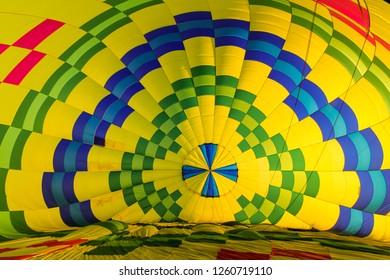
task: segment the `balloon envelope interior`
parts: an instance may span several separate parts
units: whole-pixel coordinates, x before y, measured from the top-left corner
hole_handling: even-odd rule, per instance
[[[324,230],[390,241],[390,91],[390,38],[389,5],[383,1],[283,0],[207,0],[181,1],[177,0],[35,1],[13,0],[0,3],[0,22],[4,27],[0,32],[0,233],[3,238],[14,238],[45,232],[60,231],[111,220],[129,223],[151,223],[164,222],[270,224],[288,228]]]

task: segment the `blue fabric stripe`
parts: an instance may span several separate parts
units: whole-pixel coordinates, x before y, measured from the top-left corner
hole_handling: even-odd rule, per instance
[[[304,79],[300,85],[302,89],[303,90],[312,96],[313,99],[316,103],[318,108],[320,108],[324,106],[329,103],[328,102],[327,99],[323,91],[314,83],[309,80],[305,79]]]
[[[367,172],[357,172],[360,182],[360,191],[358,199],[354,205],[353,208],[360,210],[364,210],[370,203],[372,201],[374,190],[373,183],[370,174]]]
[[[114,120],[117,115],[121,109],[127,106],[124,102],[118,99],[110,105],[106,110],[103,117],[104,120],[110,123],[113,123]]]
[[[76,160],[76,166],[75,170],[69,170],[70,172],[73,171],[87,171],[88,169],[88,156],[90,151],[92,147],[91,145],[83,144],[79,147],[79,148],[77,152],[75,162]]]
[[[61,206],[69,204],[64,195],[63,188],[63,182],[65,173],[61,172],[57,172],[53,174],[53,175],[51,183],[51,191],[53,195],[54,199],[55,197],[56,206]]]
[[[78,199],[74,191],[74,184],[75,172],[68,172],[64,174],[63,178],[62,187],[63,195],[66,200],[68,204],[78,202]]]
[[[216,173],[221,175],[236,182],[237,182],[238,175],[238,171],[237,166],[236,164],[231,164],[233,165],[230,165],[213,170],[216,172]]]
[[[373,187],[373,193],[371,201],[367,207],[363,210],[371,213],[375,213],[380,209],[382,205],[385,200],[387,194],[387,190],[385,178],[380,170],[377,170],[373,171],[368,171],[369,175],[370,174]]]
[[[292,93],[291,95],[299,99],[299,100],[302,104],[307,112],[307,115],[309,115],[315,112],[319,109],[318,105],[315,99],[305,90],[299,87],[297,87]]]
[[[323,112],[329,120],[330,122],[333,126],[333,133],[336,138],[347,134],[347,126],[344,120],[342,115],[340,115],[339,111],[330,104],[328,104],[321,109],[321,112]]]
[[[191,29],[183,31],[182,30],[181,36],[183,41],[189,39],[197,37],[207,37],[214,38],[214,31],[211,27],[210,29],[206,28],[193,28],[195,29]]]
[[[110,95],[108,95],[102,99],[96,107],[95,112],[94,110],[94,115],[98,117],[99,118],[103,118],[103,117],[107,110],[114,102],[118,100],[114,95],[108,94]]]
[[[85,112],[82,112],[76,121],[73,127],[72,134],[72,139],[79,142],[84,142],[84,131],[87,124],[91,117],[92,116]]]
[[[137,93],[144,89],[143,85],[139,82],[137,82],[135,83],[130,85],[125,89],[120,97],[120,98],[123,102],[128,103],[133,96]]]
[[[110,124],[109,123],[105,121],[101,121],[97,128],[95,135],[94,142],[94,144],[102,146],[106,145],[105,144],[105,140],[106,134],[110,126]]]
[[[250,31],[249,34],[249,41],[256,40],[270,43],[280,49],[284,46],[285,40],[271,33],[255,31]]]
[[[146,53],[152,53],[152,50],[149,44],[147,43],[140,45],[135,47],[129,51],[122,57],[121,61],[126,65],[130,65],[133,60]]]
[[[118,98],[121,98],[122,95],[125,90],[132,84],[137,82],[136,78],[128,71],[128,73],[129,75],[124,78],[120,81],[119,81],[115,87],[111,92],[112,94]]]
[[[167,26],[159,28],[155,30],[151,31],[144,35],[147,40],[148,41],[150,42],[159,37],[170,33],[179,33],[179,29],[178,29],[177,25],[169,25],[171,26]]]
[[[360,132],[361,134],[365,139],[367,143],[370,150],[370,156],[371,154],[370,160],[369,169],[380,169],[382,166],[384,158],[384,155],[382,146],[378,138],[371,128],[366,128],[368,129],[363,130]]]
[[[382,175],[384,178],[386,190],[383,194],[385,197],[383,202],[380,207],[376,212],[376,213],[384,215],[388,214],[390,211],[390,170],[381,170]]]
[[[363,220],[361,228],[358,232],[357,234],[358,236],[365,237],[371,234],[372,231],[374,226],[374,218],[373,214],[365,212],[363,212]]]
[[[207,171],[201,168],[194,167],[192,166],[184,165],[182,168],[182,174],[183,180],[189,179],[190,178],[201,174]]]
[[[340,144],[344,153],[344,159],[345,163],[344,166],[344,170],[346,170],[353,171],[357,169],[358,163],[357,151],[355,146],[351,139],[347,136],[342,136],[344,137],[337,138],[338,143]]]
[[[54,173],[50,172],[45,172],[44,174],[43,172],[42,185],[42,194],[45,202],[48,208],[52,208],[58,206],[52,191],[52,181]]]
[[[263,63],[271,67],[273,66],[276,61],[276,58],[273,56],[267,53],[261,51],[257,51],[249,50],[251,51],[247,51],[245,56],[245,60],[251,60]]]
[[[286,90],[290,93],[293,92],[297,85],[296,84],[293,79],[291,79],[289,75],[287,75],[284,73],[274,69],[270,72],[269,77],[269,78],[277,82],[287,89]]]
[[[152,71],[161,67],[160,63],[156,60],[155,60],[148,62],[143,65],[134,72],[134,76],[138,79],[140,80],[147,74]]]
[[[356,117],[354,113],[347,103],[345,103],[342,99],[338,98],[335,99],[335,100],[330,103],[339,113],[343,120],[346,125],[347,133],[349,134],[358,131],[358,122]]]
[[[90,200],[88,200],[80,203],[80,212],[85,220],[86,220],[88,224],[91,224],[96,223],[101,221],[93,214],[93,213]]]
[[[160,57],[167,53],[174,51],[180,50],[184,50],[184,46],[180,38],[180,41],[178,41],[168,42],[154,49],[154,51],[157,57]]]
[[[231,36],[224,36],[222,37],[218,37],[215,39],[215,43],[216,47],[227,46],[235,46],[246,50],[247,40],[242,38]]]
[[[354,132],[356,133],[349,134],[348,136],[352,141],[355,146],[357,151],[357,155],[358,163],[356,169],[357,170],[369,170],[371,159],[371,152],[369,148],[369,146],[366,140],[363,135],[359,132]]]
[[[232,19],[221,19],[217,20],[214,20],[214,27],[215,29],[222,28],[230,27],[234,27],[246,30],[249,30],[250,24],[248,21]]]
[[[212,20],[212,17],[210,12],[206,11],[202,11],[198,12],[191,12],[178,15],[177,15],[174,17],[176,22],[178,23],[182,23],[191,21],[206,20]]]
[[[94,141],[96,130],[100,122],[100,119],[96,118],[95,116],[91,116],[89,120],[84,129],[83,138],[83,143],[94,144]]]
[[[332,230],[338,232],[343,232],[348,226],[350,222],[351,218],[351,209],[340,205],[340,207],[339,205],[340,211],[338,219],[336,223],[331,229]]]
[[[77,170],[76,166],[77,160],[76,160],[79,148],[81,147],[81,143],[77,142],[70,142],[70,143],[67,148],[64,158],[64,171],[70,172],[75,171]]]
[[[292,53],[284,50],[282,50],[279,57],[279,60],[283,61],[293,66],[300,74],[300,76],[306,76],[310,73],[311,69],[309,65],[300,57],[295,54]],[[301,78],[300,78],[299,82],[303,79]]]
[[[361,211],[353,209],[351,209],[351,218],[348,227],[342,232],[348,234],[353,235],[357,234],[361,229],[363,224],[363,215]]]
[[[125,106],[119,111],[113,121],[113,125],[114,124],[118,126],[121,127],[126,120],[134,110],[131,108],[127,106]]]
[[[104,87],[111,92],[119,82],[123,79],[128,76],[129,72],[127,68],[124,68],[114,74],[109,78]]]
[[[308,112],[305,106],[298,100],[294,97],[295,96],[290,95],[284,100],[284,103],[290,107],[294,112],[298,118],[300,120],[301,120],[308,116]]]
[[[335,138],[334,137],[334,132],[333,125],[327,117],[322,111],[317,111],[311,115],[312,119],[316,121],[317,124],[321,130],[323,139],[324,141]]]
[[[214,181],[214,177],[209,173],[206,180],[204,187],[202,191],[202,196],[209,197],[218,197],[219,195],[215,180]]]
[[[67,149],[71,142],[71,141],[63,139],[59,142],[59,143],[54,153],[53,161],[53,165],[54,171],[64,171],[65,169],[64,162],[65,156]]]

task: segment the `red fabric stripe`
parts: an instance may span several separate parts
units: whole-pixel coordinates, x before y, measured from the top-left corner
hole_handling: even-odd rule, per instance
[[[375,40],[385,47],[387,49],[390,51],[390,44],[384,40],[380,37],[374,34]]]
[[[30,49],[34,49],[37,46],[49,36],[62,26],[64,25],[64,23],[48,19],[47,19],[35,27],[27,33],[16,42],[12,45],[19,47]]]
[[[275,248],[273,248],[271,254],[274,256],[280,256],[291,257],[296,259],[307,260],[330,260],[331,256],[327,254],[321,254],[296,250],[290,250]]]
[[[21,82],[25,77],[39,62],[46,55],[44,54],[36,51],[32,51],[20,62],[15,67],[8,75],[4,80],[4,82],[12,84],[19,85]]]
[[[269,254],[264,254],[249,252],[239,252],[225,249],[221,249],[218,253],[217,258],[217,260],[269,260],[270,258]]]
[[[318,0],[318,3],[324,4],[336,10],[346,17],[351,19],[365,28],[368,29],[369,25],[369,17],[368,12],[366,9],[351,1],[329,0]]]
[[[363,36],[364,37],[366,37],[367,36],[367,40],[374,45],[375,45],[375,39],[370,35],[372,34],[368,34],[368,36],[365,30],[363,30],[360,28],[355,24],[343,16],[333,11],[330,11],[331,15],[336,18],[348,25]]]
[[[0,44],[0,54],[1,54],[10,47],[9,46],[9,45]]]
[[[51,247],[64,245],[71,246],[77,245],[85,242],[89,240],[86,239],[75,239],[77,240],[64,241],[52,240],[37,244],[35,244],[28,247],[40,247],[44,246]]]

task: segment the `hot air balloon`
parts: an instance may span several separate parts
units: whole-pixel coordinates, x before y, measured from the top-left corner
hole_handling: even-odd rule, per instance
[[[0,2],[0,21],[2,26],[0,38],[0,237],[5,240],[75,229],[107,222],[115,225],[169,223],[216,224],[231,222],[247,225],[266,225],[292,229],[334,232],[386,242],[390,241],[390,43],[390,4],[377,0],[231,0],[227,1],[211,0],[105,0],[42,0],[36,1],[14,0]]]

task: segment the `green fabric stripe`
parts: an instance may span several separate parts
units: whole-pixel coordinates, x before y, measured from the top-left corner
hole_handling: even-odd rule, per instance
[[[281,187],[284,189],[288,190],[292,190],[293,189],[295,180],[293,171],[282,171],[282,180]]]
[[[90,43],[95,44],[99,42],[96,38],[94,38],[91,34],[87,33],[77,41],[62,54],[59,58],[60,60],[67,61],[70,57],[74,55],[74,53],[85,46],[92,44]],[[87,50],[89,48],[88,46]]]
[[[6,180],[8,173],[8,171],[9,170],[0,168],[0,211],[7,211],[9,210],[8,206],[6,193],[5,189],[6,185]]]
[[[22,156],[24,147],[31,133],[30,131],[22,130],[21,130],[14,144],[11,157],[10,160],[10,168],[20,170],[22,166]]]
[[[311,197],[316,197],[319,191],[320,183],[320,179],[317,171],[306,171],[307,182],[306,185],[306,189],[304,194]]]
[[[121,180],[121,171],[113,171],[109,173],[109,183],[110,191],[112,192],[117,191],[121,189],[122,189]]]
[[[99,43],[95,45],[82,54],[80,58],[74,63],[74,66],[79,69],[82,69],[87,62],[91,60],[90,59],[106,47],[101,43]],[[72,64],[71,61],[70,64]]]
[[[33,130],[34,131],[42,134],[43,130],[44,123],[47,113],[51,107],[55,100],[51,98],[47,98],[42,105],[39,110],[36,116],[34,125]]]
[[[96,36],[99,40],[103,40],[109,35],[117,30],[118,30],[123,26],[132,22],[128,17],[125,17],[111,24],[106,28],[97,34]]]
[[[12,123],[12,126],[20,128],[23,128],[24,126],[24,122],[26,118],[26,116],[31,105],[38,94],[39,93],[33,90],[30,90],[20,105],[19,108],[16,113]]]
[[[268,219],[272,224],[276,224],[283,216],[285,212],[280,206],[276,205],[275,206],[268,218]]]
[[[16,128],[12,127],[0,126],[1,127],[0,132],[0,138],[3,138],[0,147],[0,167],[6,168],[10,168],[11,164],[11,160],[14,147],[18,137],[21,131],[21,129]]]
[[[276,203],[279,197],[280,193],[280,188],[270,185],[269,188],[268,195],[267,193],[266,199],[267,199],[272,202],[275,203]]]
[[[89,21],[80,27],[82,29],[87,32],[91,33],[91,34],[96,35],[97,32],[94,34],[94,32],[91,32],[91,31],[100,25],[105,25],[104,28],[107,27],[105,24],[108,20],[116,16],[121,13],[115,8],[112,8],[105,11]]]
[[[10,215],[11,222],[13,226],[18,232],[26,234],[36,234],[37,232],[33,230],[27,225],[24,215],[24,211],[12,211],[11,210]]]
[[[293,169],[296,170],[304,170],[305,168],[305,161],[302,153],[300,149],[294,149],[296,150],[291,150],[290,153],[292,159],[293,165]]]
[[[69,79],[64,86],[60,91],[58,96],[57,99],[61,101],[65,102],[69,95],[73,90],[80,82],[86,78],[86,76],[84,73],[78,72],[74,75],[74,76]]]
[[[299,194],[295,192],[292,192],[292,197],[291,204],[288,206],[287,211],[293,215],[295,215],[294,216],[298,214],[303,204],[303,195]]]

